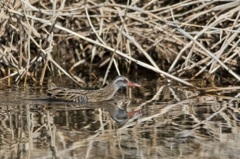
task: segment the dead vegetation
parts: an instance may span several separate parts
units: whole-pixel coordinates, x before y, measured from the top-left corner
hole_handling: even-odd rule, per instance
[[[192,1],[186,0],[178,2],[176,1],[155,1],[157,0],[131,1],[111,0],[106,2],[98,0],[72,1],[61,0],[49,1],[41,0],[37,1],[33,0],[26,1],[26,0],[15,1],[3,0],[0,5],[0,81],[7,80],[10,84],[10,80],[17,82],[24,81],[25,86],[29,80],[42,85],[44,79],[52,74],[60,76],[63,74],[77,82],[81,82],[84,75],[92,73],[98,75],[97,72],[105,72],[105,80],[110,70],[115,74],[131,73],[144,75],[147,71],[148,74],[155,73],[161,75],[162,79],[166,77],[180,82],[191,87],[195,85],[186,80],[204,78],[214,86],[220,84],[231,85],[240,80],[239,74],[239,25],[240,5],[239,1],[226,0],[224,1],[197,1],[199,0]]]

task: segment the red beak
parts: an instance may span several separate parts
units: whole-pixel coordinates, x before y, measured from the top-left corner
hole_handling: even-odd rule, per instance
[[[129,81],[128,84],[128,86],[133,87],[140,87],[142,86],[136,83],[133,83]]]
[[[137,115],[141,114],[141,110],[142,109],[131,112],[128,112],[128,118],[130,118]]]

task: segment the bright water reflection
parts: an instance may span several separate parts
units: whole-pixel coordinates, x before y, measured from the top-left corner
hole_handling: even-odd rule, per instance
[[[146,97],[135,96],[138,92],[133,92],[133,102],[124,96],[112,101],[88,104],[83,106],[70,102],[68,103],[60,101],[46,100],[45,91],[29,89],[25,90],[0,90],[0,116],[1,120],[0,131],[0,155],[6,158],[225,158],[240,158],[240,129],[239,98],[235,98],[232,92],[227,95],[222,92],[217,95],[211,95],[197,96],[195,91],[180,89],[164,86],[156,89],[156,94],[151,97],[151,93]],[[152,98],[147,100],[142,100],[145,98]]]

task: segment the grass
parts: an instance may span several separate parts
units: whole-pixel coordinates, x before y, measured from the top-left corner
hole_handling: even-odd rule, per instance
[[[23,81],[25,86],[29,80],[37,84],[42,85],[44,80],[54,74],[60,76],[65,75],[77,83],[84,82],[82,79],[86,73],[86,68],[93,67],[89,74],[94,74],[98,76],[97,72],[104,72],[104,83],[109,75],[110,69],[113,74],[122,74],[126,72],[133,74],[137,72],[141,75],[142,70],[147,70],[150,74],[154,74],[162,78],[177,81],[185,85],[193,87],[199,87],[190,81],[196,79],[206,79],[215,87],[223,84],[227,86],[236,85],[240,79],[238,74],[239,68],[239,2],[230,0],[222,1],[191,1],[185,0],[180,2],[158,1],[153,0],[139,1],[122,1],[118,0],[114,1],[63,1],[57,0],[53,2],[45,1],[5,1],[0,2],[1,9],[0,28],[0,80],[10,82],[11,79],[17,83]]]

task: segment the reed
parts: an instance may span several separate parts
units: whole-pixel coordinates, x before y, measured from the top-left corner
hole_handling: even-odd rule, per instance
[[[48,1],[36,1],[28,0],[12,1],[2,0],[0,4],[1,9],[0,14],[0,39],[1,43],[0,50],[0,80],[4,82],[7,78],[9,84],[14,81],[15,83],[23,82],[25,86],[29,80],[42,85],[44,80],[53,74],[60,76],[64,75],[78,83],[84,83],[83,76],[87,74],[94,74],[99,77],[99,72],[105,72],[104,83],[111,69],[114,75],[118,74],[129,73],[136,75],[145,75],[140,73],[146,71],[152,76],[156,75],[160,77],[175,80],[188,86],[197,86],[189,82],[189,80],[206,78],[213,81],[215,86],[218,78],[222,81],[227,80],[226,84],[231,85],[235,82],[239,81],[240,77],[237,73],[239,70],[239,1],[207,1],[203,3],[200,1],[189,1],[185,0],[180,2],[158,1],[149,0],[140,2],[134,1],[108,1],[103,3],[99,0],[89,1],[81,1],[77,3],[74,1],[58,0],[50,2]],[[228,81],[226,78],[232,78]]]

